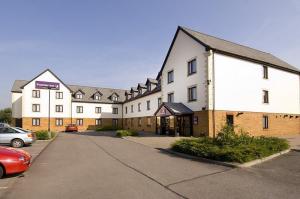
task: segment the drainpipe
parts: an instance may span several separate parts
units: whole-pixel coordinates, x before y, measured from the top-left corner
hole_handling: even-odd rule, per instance
[[[213,86],[212,84],[213,94],[213,108],[212,112],[213,128],[213,138],[217,137],[216,136],[216,131],[215,116],[215,66],[214,51],[212,51],[212,82]]]

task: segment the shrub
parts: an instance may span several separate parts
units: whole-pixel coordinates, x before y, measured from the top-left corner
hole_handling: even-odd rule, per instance
[[[139,135],[138,132],[129,130],[118,130],[116,134],[117,137],[132,136],[138,136]]]
[[[233,128],[234,127],[224,126],[218,135],[215,139],[207,137],[200,138],[184,139],[179,140],[172,144],[172,149],[179,152],[186,153],[192,155],[221,161],[236,162],[242,163],[250,161],[256,159],[265,157],[284,150],[288,149],[289,147],[287,140],[274,137],[253,137],[248,134],[244,132],[240,132],[240,134],[236,134]]]
[[[55,132],[51,132],[51,138],[54,138],[55,137],[57,133]]]
[[[44,130],[39,131],[35,132],[37,140],[46,140],[50,139],[48,131]]]
[[[118,128],[110,126],[106,126],[97,128],[96,127],[96,131],[114,131],[118,130]]]

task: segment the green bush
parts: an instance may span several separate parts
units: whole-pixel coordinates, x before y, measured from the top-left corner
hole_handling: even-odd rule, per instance
[[[253,137],[246,133],[241,132],[237,135],[232,127],[228,126],[224,126],[215,139],[207,137],[196,138],[188,139],[183,139],[179,140],[172,144],[172,149],[178,152],[184,153],[192,155],[220,161],[235,162],[243,163],[260,158],[266,157],[278,152],[288,149],[289,147],[287,140],[274,137]]]
[[[118,130],[118,128],[110,126],[106,126],[97,128],[96,127],[96,131],[114,131]]]
[[[57,133],[55,132],[51,132],[51,138],[54,138],[55,137]]]
[[[44,130],[40,131],[35,132],[37,140],[46,140],[50,139],[48,131]]]
[[[118,130],[116,134],[117,137],[132,136],[138,136],[139,135],[138,132],[129,130]]]

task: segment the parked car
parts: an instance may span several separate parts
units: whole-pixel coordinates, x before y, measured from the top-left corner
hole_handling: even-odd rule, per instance
[[[2,127],[4,128],[0,128],[0,144],[8,144],[13,147],[15,148],[19,148],[25,146],[23,145],[28,145],[33,143],[36,139],[34,134],[31,132],[26,132],[22,130],[12,127]]]
[[[21,173],[25,171],[30,167],[31,161],[31,155],[28,153],[22,150],[8,147],[1,147],[0,145],[0,178],[2,178],[4,174],[5,175],[10,174]]]
[[[10,127],[10,125],[6,123],[0,123],[0,128],[6,127]]]
[[[76,124],[70,124],[66,126],[65,132],[77,132],[78,130],[78,128]]]

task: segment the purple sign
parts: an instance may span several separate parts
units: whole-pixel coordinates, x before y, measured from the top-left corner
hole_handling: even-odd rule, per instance
[[[55,82],[38,81],[37,81],[35,83],[35,88],[38,89],[44,89],[59,90],[60,88],[60,84]]]

